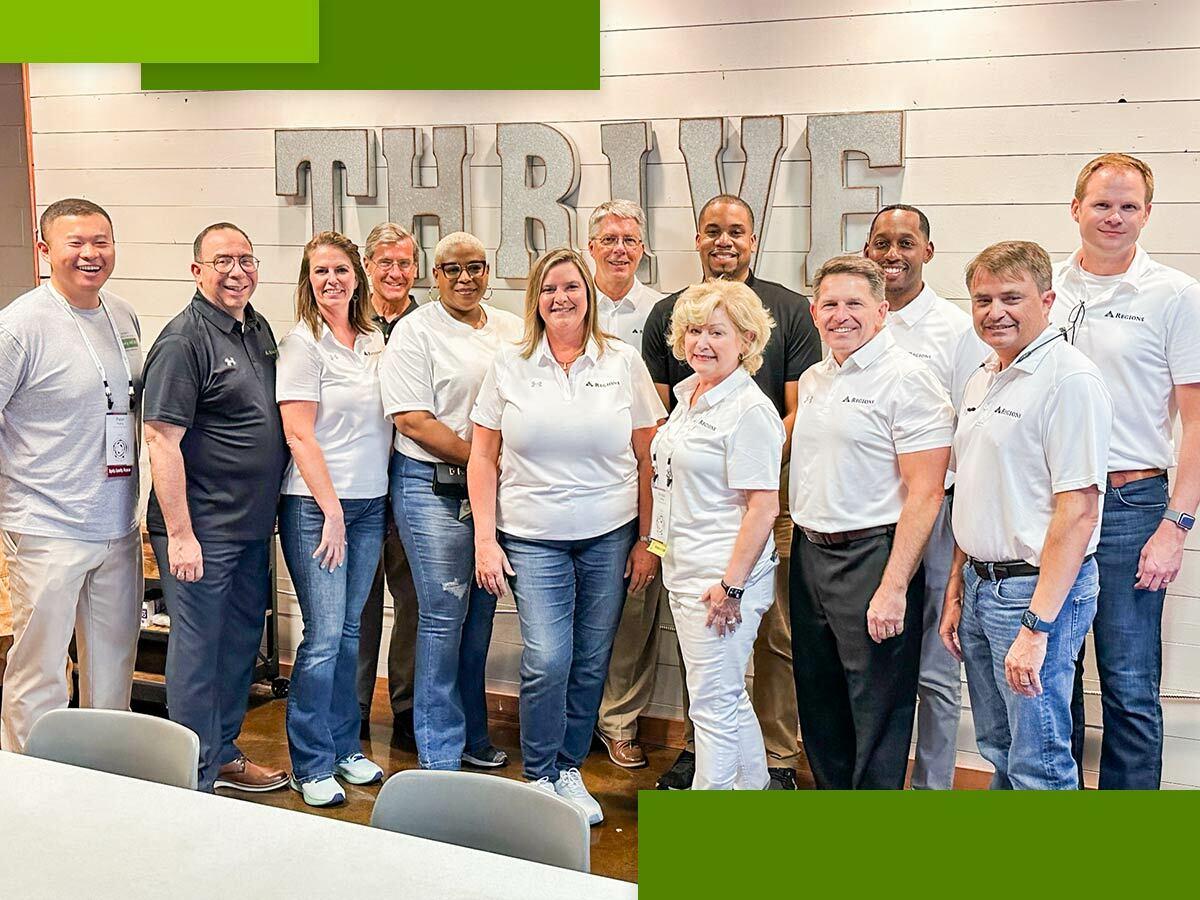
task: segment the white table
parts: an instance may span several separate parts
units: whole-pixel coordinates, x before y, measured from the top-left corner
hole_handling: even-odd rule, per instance
[[[0,751],[0,894],[8,898],[70,898],[182,900],[186,898],[288,898],[385,898],[389,900],[477,898],[523,900],[577,898],[637,898],[636,885],[303,813],[169,787]]]

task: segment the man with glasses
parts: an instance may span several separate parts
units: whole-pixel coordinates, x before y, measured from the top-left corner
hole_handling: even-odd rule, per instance
[[[205,228],[194,241],[191,272],[198,287],[189,305],[163,329],[146,358],[145,429],[154,481],[146,517],[171,622],[166,669],[169,717],[193,730],[200,738],[199,789],[210,792],[217,786],[258,793],[286,786],[287,772],[253,764],[235,744],[242,725],[270,592],[269,571],[278,495],[288,455],[275,396],[276,342],[267,322],[249,303],[258,281],[258,263],[248,236],[234,224],[218,223]]]
[[[388,505],[386,534],[381,558],[360,622],[357,691],[362,720],[361,737],[369,738],[370,713],[376,680],[382,633],[385,580],[393,601],[393,619],[387,658],[388,688],[393,720],[393,742],[415,753],[413,717],[415,649],[418,608],[412,573]],[[388,342],[397,323],[419,307],[410,293],[418,273],[418,252],[414,236],[396,223],[385,222],[372,229],[366,240],[364,250],[366,272],[370,280],[373,319]]]
[[[596,729],[613,763],[624,768],[640,768],[647,764],[645,753],[637,741],[637,721],[651,700],[657,667],[661,579],[656,577],[642,590],[628,592],[613,647]],[[618,199],[599,204],[590,216],[588,249],[595,266],[598,311],[602,329],[641,351],[644,323],[654,305],[664,295],[642,284],[636,273],[644,256],[645,212],[632,201]]]
[[[1162,665],[1161,626],[1166,588],[1179,576],[1185,543],[1200,497],[1200,287],[1194,278],[1153,260],[1137,243],[1150,215],[1154,184],[1152,171],[1142,160],[1113,152],[1086,163],[1077,180],[1070,213],[1079,226],[1082,247],[1054,268],[1054,322],[1067,326],[1074,345],[1096,363],[1113,398],[1115,410],[1100,540],[1096,555],[1101,592],[1093,628],[1104,719],[1098,787],[1117,789],[1158,789],[1162,775],[1163,723],[1159,691]],[[1081,753],[1083,721],[1081,654],[1073,712],[1077,748]],[[1175,481],[1169,490],[1166,470],[1176,464],[1172,427],[1177,410],[1183,426]]]

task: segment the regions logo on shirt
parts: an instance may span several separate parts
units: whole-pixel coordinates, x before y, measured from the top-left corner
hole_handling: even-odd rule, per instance
[[[867,406],[874,405],[875,400],[873,399],[854,397],[846,395],[842,402]]]
[[[1106,312],[1104,317],[1114,319],[1128,321],[1145,322],[1145,317],[1131,314],[1122,313],[1109,310],[1111,311]]]
[[[600,388],[617,386],[620,384],[620,380],[612,380],[601,382],[588,380],[584,382],[586,387],[591,387]]]
[[[231,356],[226,356],[223,361],[228,369],[236,368],[237,364],[236,359]]]
[[[994,413],[1017,419],[1023,418],[1022,417],[1021,413],[1013,410],[1008,409],[998,405],[995,409]]]
[[[709,422],[705,420],[701,419],[697,419],[696,424],[714,433],[718,431],[717,427]]]
[[[912,357],[924,360],[932,359],[932,354],[913,351],[909,349],[909,353]]]

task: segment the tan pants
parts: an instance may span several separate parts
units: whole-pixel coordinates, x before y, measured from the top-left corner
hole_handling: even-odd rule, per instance
[[[597,722],[598,731],[613,740],[634,740],[637,736],[637,720],[649,704],[654,688],[659,648],[660,608],[666,605],[666,591],[662,588],[661,577],[657,577],[644,591],[628,591],[614,643]]]
[[[143,594],[143,576],[140,534],[136,531],[123,538],[110,541],[80,541],[3,532],[3,543],[9,566],[14,633],[14,642],[8,656],[0,721],[0,748],[20,753],[33,723],[47,711],[68,706],[66,659],[72,634],[76,635],[80,676],[80,705],[84,707],[127,709],[129,705]]]

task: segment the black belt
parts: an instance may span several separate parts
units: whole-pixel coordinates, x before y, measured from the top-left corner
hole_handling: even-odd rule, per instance
[[[1009,578],[1035,576],[1039,575],[1040,568],[1023,561],[998,562],[994,563],[984,562],[971,558],[969,563],[980,578],[991,581],[997,581]],[[1088,555],[1081,561],[1085,564],[1092,559],[1092,555]]]
[[[896,525],[885,525],[843,532],[829,533],[816,532],[806,528],[800,528],[807,539],[812,543],[822,546],[839,546],[855,541],[894,533]]]

